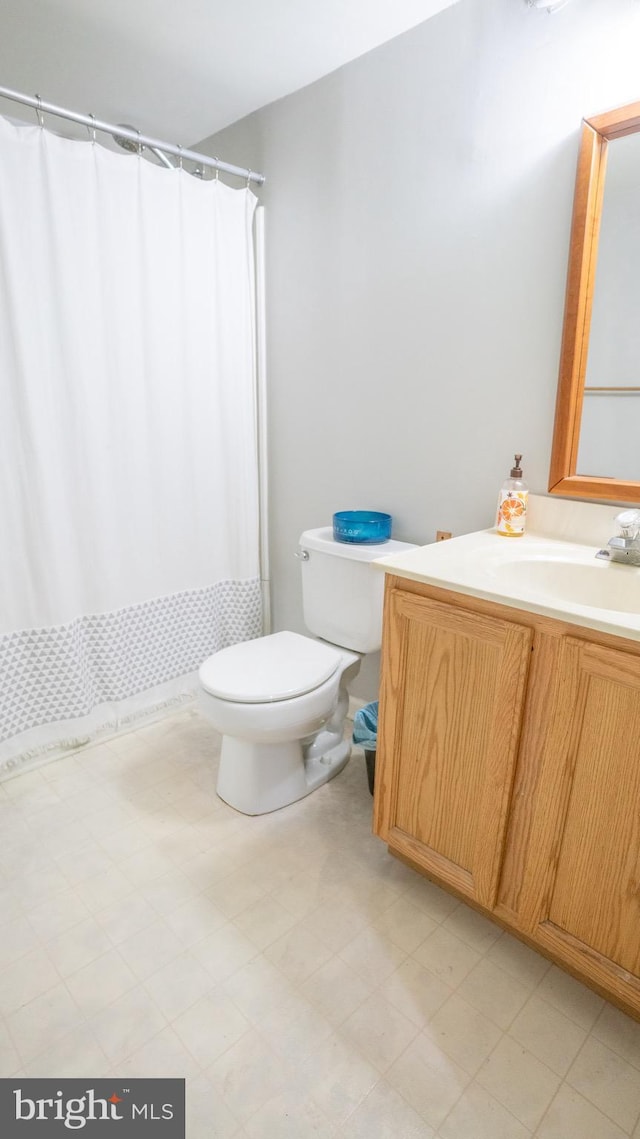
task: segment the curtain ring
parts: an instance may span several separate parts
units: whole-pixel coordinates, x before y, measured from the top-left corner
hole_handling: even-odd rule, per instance
[[[219,168],[217,165],[215,168],[215,181],[219,181]],[[219,156],[215,155],[213,159],[217,162],[215,163],[219,162]]]
[[[95,115],[90,112],[88,117],[92,120],[92,124],[91,129],[88,125],[87,130],[92,144],[96,144],[96,138]]]
[[[36,112],[40,128],[44,128],[44,121],[41,108],[42,102],[41,97],[36,93],[35,97],[37,101]]]
[[[183,148],[181,144],[177,144],[179,152],[179,170],[182,171],[183,167],[183,161],[182,152]]]
[[[250,169],[247,174],[246,189],[250,189],[251,178],[252,172]]]
[[[143,148],[139,138],[141,133],[139,128],[134,128],[136,129],[136,133],[138,137],[137,146],[137,151],[139,158],[143,152]]]

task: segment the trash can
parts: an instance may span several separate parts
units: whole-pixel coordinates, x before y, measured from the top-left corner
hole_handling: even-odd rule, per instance
[[[374,791],[375,769],[377,739],[378,709],[379,705],[377,701],[366,705],[354,714],[353,743],[363,747],[365,757],[369,790],[373,796]]]

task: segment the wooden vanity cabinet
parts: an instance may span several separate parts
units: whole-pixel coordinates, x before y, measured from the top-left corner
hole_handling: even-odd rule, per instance
[[[640,1016],[640,656],[565,636],[560,648],[557,684],[542,760],[524,879],[520,917],[522,928],[532,935],[538,944],[575,967],[587,966],[591,979],[626,998],[635,992],[636,1011]]]
[[[388,595],[385,659],[385,686],[379,735],[380,769],[376,760],[376,782],[386,793],[377,795],[377,833],[391,845],[451,886],[486,907],[493,908],[497,894],[511,788],[513,780],[532,639],[532,630],[513,622],[473,613],[395,588]]]
[[[451,888],[632,1013],[640,1017],[640,644],[389,575],[386,583],[382,678],[373,827],[392,851],[445,887]]]

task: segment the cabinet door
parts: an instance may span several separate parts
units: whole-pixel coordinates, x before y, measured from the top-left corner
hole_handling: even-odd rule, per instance
[[[640,657],[568,637],[563,639],[549,734],[543,756],[532,825],[529,863],[524,882],[522,916],[527,930],[544,946],[623,999],[637,1005],[640,992]]]
[[[532,637],[531,629],[508,621],[482,616],[396,589],[389,592],[387,600],[376,783],[375,830],[392,848],[426,869],[431,874],[487,907],[494,906],[501,865],[508,807],[517,751]]]

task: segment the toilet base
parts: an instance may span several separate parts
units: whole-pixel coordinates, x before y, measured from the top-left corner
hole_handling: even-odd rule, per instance
[[[323,730],[309,740],[274,743],[254,743],[227,736],[223,737],[219,770],[216,790],[219,797],[230,806],[244,814],[255,815],[271,812],[304,798],[336,775],[344,768],[350,757],[351,743],[331,731]]]

